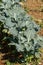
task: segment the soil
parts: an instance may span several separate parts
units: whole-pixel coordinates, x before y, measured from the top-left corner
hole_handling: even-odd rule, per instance
[[[28,14],[29,14],[35,18],[38,19],[43,19],[43,4],[42,0],[28,0],[24,3],[26,8],[30,10],[29,11]]]
[[[1,53],[0,54],[0,65],[5,65],[5,60],[1,60],[2,58],[5,54]]]

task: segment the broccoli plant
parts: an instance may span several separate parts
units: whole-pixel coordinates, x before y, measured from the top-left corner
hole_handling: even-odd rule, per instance
[[[4,27],[2,31],[4,33],[8,35],[6,36],[4,36],[3,40],[7,40],[8,44],[7,45],[9,48],[11,46],[12,47],[13,45],[14,49],[12,49],[12,53],[17,53],[17,52],[22,54],[22,55],[24,59],[25,62],[25,58],[32,55],[35,57],[33,58],[39,58],[40,54],[38,51],[39,48],[42,47],[43,47],[43,37],[39,36],[37,33],[40,29],[39,25],[38,25],[32,20],[31,16],[27,14],[19,3],[19,0],[2,0],[2,2],[0,2],[0,20],[3,24],[3,28]],[[22,58],[21,61],[23,62]],[[19,60],[20,62],[20,57]],[[16,51],[15,52],[15,50],[16,50]]]

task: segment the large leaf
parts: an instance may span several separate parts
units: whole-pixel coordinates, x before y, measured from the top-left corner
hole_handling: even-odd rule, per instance
[[[4,29],[6,29],[7,27],[8,31],[7,34],[8,34],[8,32],[10,32],[10,35],[11,35],[10,38],[8,37],[9,42],[10,41],[8,45],[14,45],[16,50],[16,49],[18,52],[24,52],[26,50],[26,52],[30,52],[31,51],[31,53],[34,55],[34,53],[39,49],[39,47],[43,47],[43,37],[40,36],[37,33],[40,29],[39,25],[36,24],[31,18],[31,16],[26,13],[19,3],[20,0],[2,0],[2,2],[0,3],[0,22],[5,23],[3,24]],[[36,53],[35,55],[37,55]],[[7,35],[6,35],[7,38]],[[5,32],[4,32],[5,33]],[[9,35],[8,35],[9,36]]]

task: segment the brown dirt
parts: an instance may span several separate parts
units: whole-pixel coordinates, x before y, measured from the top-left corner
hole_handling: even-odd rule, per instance
[[[42,12],[43,8],[43,2],[40,0],[27,0],[24,4],[27,9],[29,9],[29,12],[28,13],[37,19],[43,19],[43,10]]]
[[[2,58],[5,54],[0,53],[0,65],[5,65],[5,61],[7,60],[1,60]]]
[[[42,29],[37,33],[41,36],[43,36],[43,29]]]

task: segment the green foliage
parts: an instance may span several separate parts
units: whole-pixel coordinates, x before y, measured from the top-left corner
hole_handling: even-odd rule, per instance
[[[39,47],[41,47],[42,46],[43,48],[43,37],[40,37],[37,33],[38,30],[39,32],[40,28],[31,18],[31,16],[26,13],[23,9],[19,3],[19,0],[2,0],[2,3],[0,5],[0,20],[3,25],[3,28],[2,33],[7,34],[7,37],[6,35],[1,39],[5,41],[6,39],[8,44],[6,45],[9,46],[14,46],[15,48],[14,52],[16,49],[16,52],[21,52],[24,57],[23,56],[24,59],[22,60],[21,61],[24,62],[23,60],[27,57],[27,56],[32,55],[33,55],[35,59],[35,57],[39,58],[40,55],[38,51]],[[1,27],[1,23],[0,25]],[[8,33],[9,31],[9,35]],[[19,60],[20,62],[20,58]],[[1,29],[1,28],[0,27],[0,29]],[[13,50],[12,49],[12,51],[13,51]]]
[[[10,65],[12,64],[8,61],[7,60],[6,65]]]

